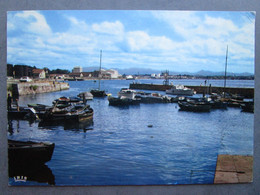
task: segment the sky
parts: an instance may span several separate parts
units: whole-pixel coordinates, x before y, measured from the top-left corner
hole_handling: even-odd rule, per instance
[[[47,67],[52,70],[57,68],[71,70],[76,66],[88,67],[99,66],[100,60],[100,50],[102,50],[102,67],[123,69],[132,68],[146,68],[163,71],[167,70],[177,72],[189,72],[193,73],[202,70],[217,72],[225,71],[226,54],[228,46],[228,72],[239,73],[247,72],[254,73],[255,43],[255,12],[250,12],[172,11],[114,10],[77,10],[53,11],[11,11],[7,13],[7,63],[14,64],[26,64],[40,68]]]

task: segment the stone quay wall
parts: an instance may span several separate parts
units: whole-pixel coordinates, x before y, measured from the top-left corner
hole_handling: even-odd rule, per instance
[[[42,93],[53,92],[58,91],[65,90],[69,89],[69,84],[64,82],[46,81],[38,81],[36,82],[20,82],[11,84],[12,91],[12,95],[14,96],[25,95]]]

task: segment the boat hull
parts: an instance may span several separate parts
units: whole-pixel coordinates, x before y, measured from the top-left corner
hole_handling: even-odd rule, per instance
[[[140,99],[136,99],[124,98],[118,98],[109,96],[108,98],[109,104],[109,105],[114,106],[123,106],[132,105],[136,105],[140,104],[141,100],[140,102]]]
[[[98,90],[91,90],[90,92],[93,96],[94,97],[103,97],[107,96],[105,92],[106,91]]]
[[[179,102],[178,104],[180,108],[180,110],[184,111],[199,112],[209,112],[211,108],[212,107],[208,104],[193,104],[186,102]]]
[[[43,164],[51,160],[55,145],[54,143],[48,143],[40,142],[40,143],[28,141],[28,142],[9,140],[8,141],[8,156],[9,164],[10,166],[19,165],[17,166],[24,165],[39,164]]]

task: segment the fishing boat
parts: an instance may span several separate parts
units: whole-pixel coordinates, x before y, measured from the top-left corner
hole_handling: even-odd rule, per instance
[[[172,89],[166,90],[166,94],[177,95],[184,95],[191,96],[195,94],[194,90],[186,87],[183,85],[175,85],[170,88]]]
[[[53,108],[45,112],[42,119],[42,123],[47,122],[53,122],[57,121],[66,122],[73,122],[90,121],[90,122],[93,121],[93,115],[94,113],[92,108],[88,105],[82,105],[73,105],[66,107],[60,107],[56,106]]]
[[[98,89],[94,89],[89,92],[94,96],[92,97],[103,97],[107,96],[107,95],[104,90],[100,90],[100,83],[101,69],[102,50],[100,50],[100,65],[98,78],[99,82],[99,87]]]
[[[178,102],[178,104],[180,108],[180,110],[184,111],[199,112],[209,112],[211,108],[212,107],[208,104],[203,102],[198,102],[194,103],[190,102]]]
[[[36,103],[36,104],[31,103],[26,105],[30,108],[33,108],[36,112],[43,111],[44,111],[49,108],[50,108],[50,106],[42,104],[40,104]]]
[[[141,102],[139,98],[128,98],[123,96],[121,97],[112,97],[110,94],[108,97],[109,105],[116,106],[121,106],[136,105],[140,104],[140,102]]]
[[[171,97],[159,94],[160,93],[152,93],[138,92],[136,96],[134,97],[137,97],[141,99],[141,103],[169,103],[173,102]]]
[[[247,112],[254,113],[254,102],[252,101],[250,102],[245,102],[242,104],[241,105],[242,110],[243,112]]]
[[[80,92],[82,93],[78,94],[78,98],[79,97],[82,99],[84,99],[84,96],[86,100],[93,100],[93,96],[92,93],[88,92]]]
[[[42,117],[40,122],[39,124],[40,126],[44,126],[45,124],[58,123],[69,123],[74,122],[72,123],[84,122],[88,122],[91,124],[93,121],[93,116],[94,112],[90,105],[86,104],[82,104],[70,102],[68,98],[64,97],[61,97],[53,102],[54,106],[47,110],[46,111]]]
[[[137,92],[134,90],[133,90],[126,88],[122,88],[118,93],[118,97],[113,97],[110,95],[108,95],[109,106],[110,105],[116,106],[120,106],[133,105],[140,104],[140,98],[136,97]]]
[[[19,107],[19,109],[14,109],[8,110],[8,119],[16,119],[14,120],[18,119],[22,120],[31,119],[36,119],[37,117],[37,116],[36,112],[34,108],[26,107]]]
[[[121,97],[125,98],[134,99],[137,93],[135,90],[130,89],[126,88],[122,88],[118,93],[118,97],[121,98]]]
[[[35,164],[43,164],[51,160],[55,145],[54,143],[45,142],[41,142],[23,141],[8,140],[8,153],[9,165],[15,165],[19,166],[22,164],[30,165]]]

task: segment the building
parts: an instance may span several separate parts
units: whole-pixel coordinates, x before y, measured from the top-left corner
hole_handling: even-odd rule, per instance
[[[110,70],[106,70],[105,73],[106,75],[110,75],[111,80],[112,79],[116,79],[120,77],[122,75],[119,75],[118,71],[113,69],[108,69]]]
[[[79,73],[83,72],[83,68],[79,66],[77,66],[73,68],[72,73]]]
[[[33,78],[38,78],[42,79],[46,78],[46,74],[44,70],[42,69],[34,69],[32,70],[33,76]]]

